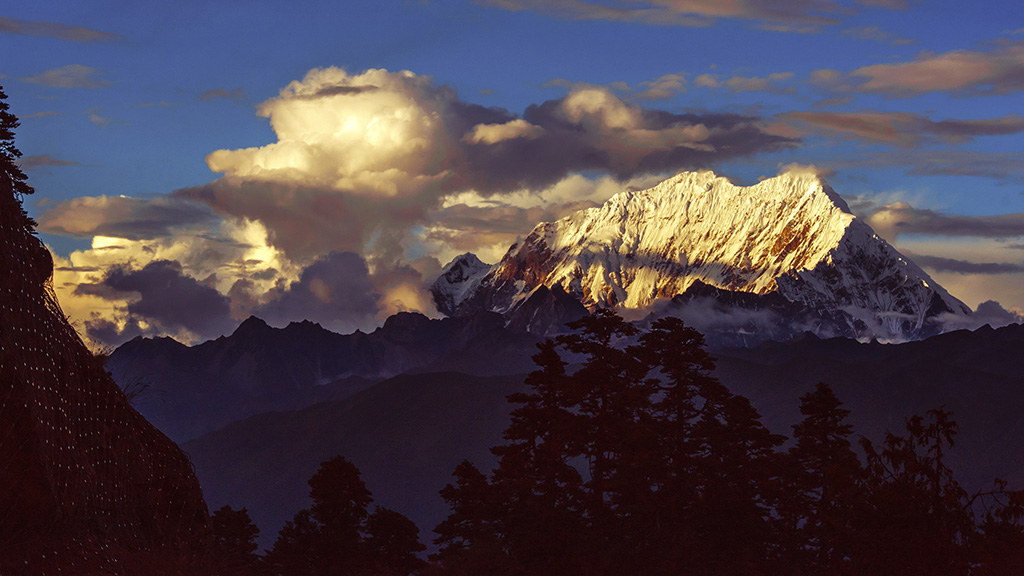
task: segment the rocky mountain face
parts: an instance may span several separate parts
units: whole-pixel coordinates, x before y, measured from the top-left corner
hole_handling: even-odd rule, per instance
[[[0,574],[207,574],[202,566],[208,527],[207,507],[187,455],[132,408],[126,397],[75,332],[60,309],[50,287],[53,265],[50,253],[37,238],[17,199],[9,189],[0,191],[0,267],[4,275],[0,287],[0,479]]]
[[[440,274],[429,288],[438,311],[449,316],[456,316],[458,305],[477,289],[480,282],[492,266],[481,261],[475,254],[465,253],[456,257],[443,268]]]
[[[600,207],[583,210],[557,221],[539,224],[523,241],[512,246],[500,262],[486,271],[465,254],[445,268],[461,274],[441,277],[433,288],[439,309],[454,316],[490,309],[506,315],[531,297],[540,286],[560,289],[590,309],[609,306],[638,311],[685,293],[697,283],[728,291],[761,296],[775,294],[828,321],[824,333],[898,341],[922,338],[941,331],[936,319],[944,314],[968,315],[971,311],[852,214],[843,200],[819,176],[787,173],[750,187],[739,187],[708,171],[680,174],[648,190],[620,192]]]

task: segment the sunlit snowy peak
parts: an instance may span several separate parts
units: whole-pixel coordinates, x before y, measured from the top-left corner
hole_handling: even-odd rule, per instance
[[[764,295],[775,293],[831,318],[843,318],[850,334],[900,340],[919,337],[929,330],[928,321],[941,314],[969,315],[969,309],[851,213],[845,202],[818,175],[790,172],[744,188],[708,171],[682,173],[644,191],[621,191],[599,207],[583,210],[557,221],[538,225],[525,240],[512,246],[500,262],[485,272],[478,267],[462,290],[447,289],[452,296],[442,311],[456,315],[483,308],[507,314],[539,287],[559,287],[589,308],[610,307],[641,309],[683,293],[697,282],[729,291]]]

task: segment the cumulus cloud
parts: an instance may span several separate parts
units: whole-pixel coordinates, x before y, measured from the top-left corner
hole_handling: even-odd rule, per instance
[[[180,269],[179,275],[189,277],[222,294],[228,294],[233,284],[243,279],[251,283],[253,293],[264,294],[282,281],[296,277],[300,268],[267,243],[267,229],[257,221],[227,220],[180,228],[168,227],[169,235],[149,238],[130,239],[93,235],[91,248],[74,251],[66,257],[54,254],[55,264],[53,286],[63,309],[72,320],[84,328],[85,335],[100,343],[116,343],[99,339],[100,332],[93,333],[89,327],[105,327],[106,333],[126,333],[136,329],[148,335],[163,334],[191,343],[208,335],[194,333],[187,328],[193,323],[164,321],[160,325],[163,331],[157,332],[152,323],[141,316],[128,314],[127,307],[140,296],[132,292],[114,290],[106,282],[105,271],[116,269],[129,272],[143,269],[151,263],[161,261],[171,262]],[[231,314],[239,314],[234,319],[244,318],[248,311],[232,304]],[[138,223],[123,222],[123,227],[131,231],[139,227]]]
[[[531,124],[522,119],[517,119],[501,124],[478,124],[464,137],[464,141],[470,144],[495,144],[502,141],[519,138],[534,139],[540,137],[544,132],[543,128]]]
[[[423,223],[428,211],[437,207],[445,197],[470,189],[486,196],[522,189],[540,190],[573,173],[593,170],[609,172],[619,177],[705,166],[713,162],[791,146],[794,140],[767,133],[757,118],[732,114],[678,114],[646,109],[623,100],[604,87],[574,88],[563,98],[528,107],[521,117],[501,109],[483,107],[461,101],[453,90],[410,72],[372,70],[353,75],[337,68],[315,69],[258,108],[277,134],[277,142],[258,148],[213,151],[206,159],[211,169],[225,176],[209,185],[177,191],[175,195],[205,202],[223,214],[258,219],[269,226],[273,242],[301,262],[332,249],[357,251],[368,257],[370,241],[381,229],[407,229]]]
[[[234,327],[228,299],[216,290],[184,274],[180,263],[166,260],[154,260],[138,270],[126,265],[111,267],[98,285],[83,284],[76,289],[90,295],[108,299],[127,297],[128,303],[119,311],[125,316],[126,327],[115,331],[112,321],[101,319],[86,321],[86,330],[90,337],[106,344],[116,344],[136,334],[165,334],[186,331],[201,338],[210,338],[222,335]]]
[[[87,28],[52,22],[24,20],[4,17],[0,17],[0,33],[35,36],[49,37],[69,41],[83,43],[94,43],[115,41],[120,39],[119,35]]]
[[[374,263],[371,279],[379,295],[377,319],[379,323],[393,314],[410,311],[419,312],[431,317],[437,317],[438,313],[428,288],[429,284],[440,274],[441,264],[439,260],[433,257],[423,257],[406,264],[395,262],[387,263],[379,261]]]
[[[378,314],[375,291],[378,283],[391,308],[430,311],[429,304],[417,309],[422,281],[411,267],[401,279],[392,273],[397,285],[389,287],[375,277],[372,284],[352,282],[365,274],[366,263],[358,256],[359,267],[339,265],[347,262],[334,256],[319,259],[304,270],[267,243],[267,230],[257,221],[208,221],[209,209],[199,205],[202,222],[195,222],[189,207],[177,214],[174,199],[158,198],[151,201],[129,199],[127,209],[121,211],[116,198],[108,221],[96,223],[88,218],[88,209],[82,210],[86,226],[121,236],[94,236],[92,249],[73,252],[67,260],[55,255],[54,287],[67,314],[86,327],[86,335],[98,343],[117,344],[134,335],[166,334],[189,343],[214,335],[188,322],[155,321],[132,304],[135,294],[103,277],[104,270],[136,271],[159,261],[163,267],[174,265],[181,275],[221,293],[230,306],[227,316],[237,321],[253,313],[268,313],[268,318],[280,323],[310,319],[339,330],[371,327]],[[322,303],[308,297],[311,293],[323,297],[331,293],[316,290],[326,284],[339,291],[331,302]],[[183,278],[177,285],[188,285]]]
[[[629,104],[604,87],[578,87],[563,98],[528,107],[521,118],[502,109],[486,108],[461,101],[451,89],[435,86],[429,77],[373,69],[357,76],[334,68],[311,71],[302,82],[294,82],[259,109],[277,133],[278,142],[261,148],[215,152],[207,158],[211,169],[231,177],[292,181],[341,191],[386,196],[413,196],[430,189],[433,195],[471,188],[487,192],[505,191],[527,185],[546,186],[574,171],[607,170],[625,176],[651,171],[650,164],[663,164],[656,169],[691,167],[771,149],[793,142],[762,132],[758,119],[733,114],[678,115]],[[540,175],[529,161],[550,156],[551,169]]]
[[[494,188],[506,190],[526,186],[538,188],[548,185],[573,172],[601,170],[623,179],[639,174],[703,167],[721,160],[783,149],[795,144],[795,140],[768,133],[761,119],[735,114],[677,114],[644,108],[624,101],[607,88],[590,87],[573,90],[564,98],[529,107],[523,114],[525,120],[544,128],[545,136],[532,141],[511,143],[503,157],[482,157],[473,149],[471,157],[483,170]],[[512,165],[521,172],[516,180],[506,173]],[[502,162],[514,161],[502,170]],[[523,173],[522,167],[529,167],[529,173]]]
[[[424,219],[425,208],[418,198],[377,198],[363,194],[349,194],[283,182],[263,181],[235,181],[223,179],[206,185],[174,191],[173,197],[202,201],[228,217],[239,217],[260,222],[268,228],[270,242],[296,262],[308,263],[318,255],[334,250],[367,253],[375,232],[382,229],[407,230]]]
[[[785,31],[814,32],[825,26],[839,23],[837,16],[850,11],[846,7],[829,0],[778,0],[771,2],[710,2],[702,0],[639,0],[624,5],[620,3],[578,0],[478,0],[482,4],[512,11],[534,11],[556,18],[572,20],[600,20],[637,23],[662,26],[683,26],[696,27],[713,25],[717,19],[734,19],[756,21],[765,29]]]
[[[50,208],[38,217],[40,231],[52,234],[59,234],[82,238],[88,238],[96,235],[135,240],[160,238],[171,235],[174,228],[207,224],[216,221],[217,217],[207,205],[172,197],[156,197],[149,200],[122,196],[115,197],[99,196],[95,197],[80,197],[65,201]]]
[[[77,64],[73,64],[46,71],[34,76],[22,79],[27,82],[62,88],[86,88],[92,89],[110,86],[108,81],[98,78],[100,70],[96,68]]]
[[[936,121],[912,113],[872,112],[849,113],[813,112],[791,112],[780,114],[778,118],[810,133],[817,133],[847,139],[912,147],[935,141],[954,144],[968,142],[979,136],[1006,135],[1024,132],[1024,116],[1010,115],[992,119],[964,120],[951,119]]]
[[[254,313],[271,324],[281,326],[293,321],[308,319],[335,331],[350,332],[358,328],[366,329],[376,325],[379,295],[375,291],[365,260],[354,252],[330,252],[303,270],[297,280],[269,291],[265,297],[267,302],[255,308]]]
[[[279,141],[260,148],[215,151],[206,158],[211,170],[239,179],[287,182],[357,194],[391,197],[415,195],[445,179],[451,166],[446,152],[454,146],[444,119],[458,117],[458,102],[451,90],[434,86],[430,79],[407,72],[391,73],[384,70],[371,70],[353,77],[339,68],[312,70],[301,82],[293,82],[277,97],[262,104],[258,112],[269,119]],[[481,107],[477,114],[481,119],[471,124],[506,122],[512,119],[507,113],[489,113]],[[375,86],[376,90],[342,90],[366,85]]]

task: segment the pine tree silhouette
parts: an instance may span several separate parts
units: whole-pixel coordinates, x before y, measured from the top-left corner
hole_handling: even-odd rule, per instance
[[[264,563],[270,574],[285,576],[406,576],[423,565],[416,554],[426,548],[418,540],[418,529],[407,517],[379,506],[372,514],[366,511],[373,498],[362,480],[358,468],[342,456],[336,456],[322,463],[309,482],[312,507],[299,512],[282,528],[272,548],[265,556]]]
[[[1024,561],[1024,492],[1006,490],[1005,482],[969,497],[945,463],[957,428],[950,414],[939,409],[909,420],[905,435],[888,434],[879,448],[864,439],[864,464],[851,446],[847,411],[825,383],[800,398],[802,420],[794,426],[794,444],[782,452],[784,437],[767,430],[749,400],[731,392],[710,374],[715,366],[699,333],[673,318],[659,320],[643,333],[604,309],[569,325],[577,332],[541,344],[534,359],[539,368],[527,377],[528,392],[508,396],[515,405],[504,444],[493,449],[500,462],[489,478],[467,461],[456,467],[454,482],[440,491],[452,514],[435,529],[439,551],[428,574],[667,576],[940,575],[1020,574]]]
[[[253,523],[246,508],[235,510],[226,504],[211,515],[211,528],[213,539],[213,551],[221,567],[220,571],[227,575],[236,574],[240,576],[254,574],[261,560],[256,553],[258,547],[256,541],[260,530]]]

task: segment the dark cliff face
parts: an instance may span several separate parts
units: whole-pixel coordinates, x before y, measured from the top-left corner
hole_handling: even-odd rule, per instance
[[[58,307],[49,284],[53,266],[49,253],[32,233],[32,225],[9,190],[0,192],[0,268],[6,274],[0,286],[0,424],[0,518],[0,573],[100,573],[148,563],[148,559],[163,558],[153,573],[172,572],[201,560],[208,515],[201,491],[187,456],[132,408],[125,396],[79,338]]]

